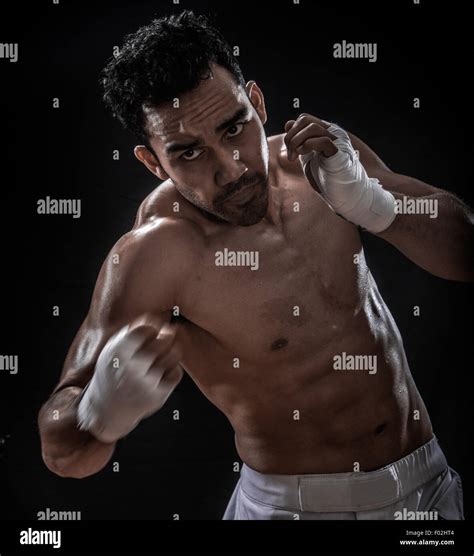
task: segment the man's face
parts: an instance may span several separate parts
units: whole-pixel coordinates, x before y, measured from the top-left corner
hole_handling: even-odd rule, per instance
[[[212,78],[203,80],[195,90],[183,94],[179,99],[179,105],[171,103],[145,109],[150,143],[158,158],[147,156],[147,167],[162,179],[170,178],[182,196],[201,209],[231,224],[245,226],[256,224],[265,216],[268,204],[268,145],[263,126],[267,119],[262,94],[253,81],[246,86],[250,100],[245,89],[236,84],[231,74],[220,66],[211,65]],[[153,158],[155,165],[149,163]]]

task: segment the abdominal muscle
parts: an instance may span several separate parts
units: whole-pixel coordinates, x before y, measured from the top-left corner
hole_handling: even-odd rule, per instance
[[[234,429],[236,448],[241,459],[250,467],[262,473],[291,474],[331,473],[374,470],[400,459],[431,439],[433,434],[428,414],[411,376],[398,329],[375,286],[369,294],[364,308],[342,337],[326,347],[323,353],[316,353],[304,359],[282,362],[263,373],[261,368],[249,369],[250,374],[268,379],[259,381],[241,380],[233,387],[230,383],[218,396],[217,404],[228,417]],[[377,356],[377,370],[335,370],[333,355],[344,352],[348,354],[372,353]],[[233,401],[227,405],[226,399]]]

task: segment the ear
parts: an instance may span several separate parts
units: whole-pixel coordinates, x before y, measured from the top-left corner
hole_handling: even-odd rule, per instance
[[[146,166],[149,171],[160,179],[164,181],[168,179],[169,177],[161,165],[157,158],[146,146],[142,145],[137,145],[134,149],[134,154],[137,159]]]
[[[250,100],[263,124],[265,124],[267,120],[267,115],[266,111],[264,98],[263,94],[261,90],[258,86],[255,81],[249,81],[246,85],[246,90]]]

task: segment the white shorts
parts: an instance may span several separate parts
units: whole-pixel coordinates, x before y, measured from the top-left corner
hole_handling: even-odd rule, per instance
[[[223,520],[297,520],[359,520],[432,519],[463,520],[463,500],[461,479],[456,471],[449,467],[435,436],[430,441],[403,458],[382,468],[368,472],[355,472],[323,474],[286,475],[260,473],[243,464],[240,477],[224,514]]]

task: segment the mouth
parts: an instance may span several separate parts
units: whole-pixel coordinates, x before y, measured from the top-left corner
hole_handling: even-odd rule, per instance
[[[225,204],[230,203],[239,206],[247,204],[255,195],[256,191],[256,187],[258,182],[254,182],[256,183],[249,185],[242,188],[236,193],[226,198],[224,201]]]

